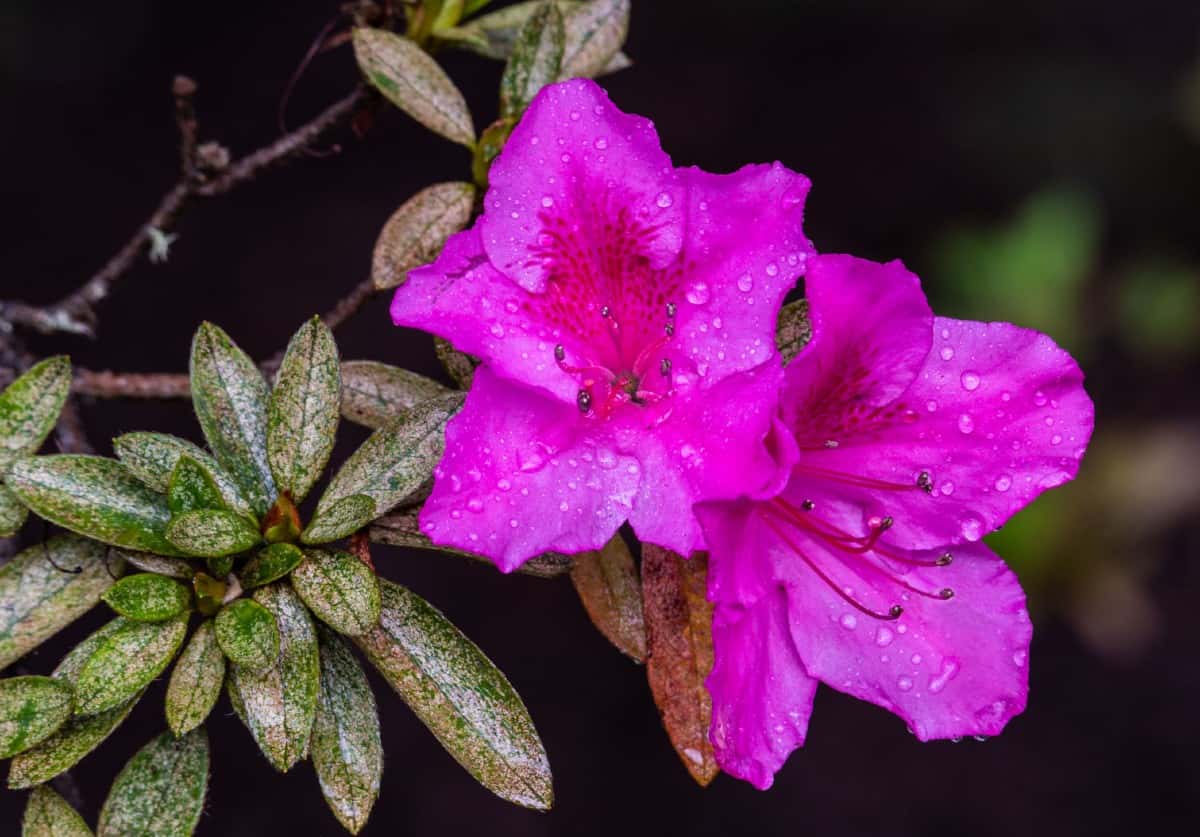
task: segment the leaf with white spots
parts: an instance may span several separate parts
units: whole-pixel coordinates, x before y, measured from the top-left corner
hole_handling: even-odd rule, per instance
[[[222,495],[215,481],[199,463],[187,456],[180,456],[168,483],[167,496],[168,507],[174,515],[199,509],[224,509],[225,505]]]
[[[133,697],[163,672],[178,650],[186,634],[188,614],[184,613],[163,622],[151,623],[120,619],[121,624],[102,638],[80,668],[75,683],[75,711],[77,715],[94,715],[121,705]]]
[[[372,280],[377,291],[393,288],[405,283],[409,270],[434,261],[448,238],[465,227],[470,219],[476,192],[473,184],[462,182],[449,182],[432,185],[422,190],[402,204],[385,223],[376,242],[372,259]]]
[[[281,652],[278,663],[262,672],[253,672],[235,665],[231,667],[227,683],[231,701],[263,753],[277,770],[285,772],[307,755],[316,707],[319,684],[319,664],[315,629],[307,610],[291,588],[284,584],[275,584],[255,591],[254,599],[273,614],[279,627]]]
[[[67,356],[55,356],[37,363],[0,392],[0,474],[15,460],[35,452],[53,429],[70,389],[71,369]]]
[[[809,314],[809,307],[807,299],[801,299],[783,306],[779,313],[777,329],[776,343],[784,364],[791,362],[807,344],[812,336],[812,326]]]
[[[393,420],[403,411],[417,404],[448,393],[448,389],[438,382],[402,368],[372,361],[350,361],[342,365],[342,414],[345,418],[375,430]]]
[[[70,685],[53,677],[35,676],[20,676],[0,680],[0,759],[9,758],[36,745],[54,733],[71,717],[73,706],[73,693]]]
[[[211,509],[199,509],[174,516],[166,529],[166,536],[172,546],[181,553],[201,557],[217,557],[239,554],[262,542],[260,532],[249,520],[233,512]]]
[[[562,62],[561,78],[591,78],[604,73],[626,40],[630,14],[630,0],[592,0],[576,7],[566,15],[564,21],[566,42]]]
[[[291,574],[291,583],[296,592],[313,613],[324,622],[341,633],[353,636],[363,634],[376,625],[380,615],[380,589],[375,573],[362,561],[348,552],[307,549],[305,559]]]
[[[28,507],[46,520],[99,541],[117,546],[169,555],[181,554],[164,536],[170,514],[165,498],[143,484],[120,462],[102,457],[78,455],[50,455],[31,457],[17,461],[7,475],[8,485]]]
[[[207,789],[209,768],[209,744],[203,728],[177,738],[171,733],[162,733],[135,754],[116,777],[101,811],[97,833],[98,837],[189,837],[198,825]]]
[[[435,338],[435,351],[438,358],[449,375],[462,390],[469,390],[473,380],[474,371],[480,362],[477,358],[457,350],[447,341],[441,338]]]
[[[501,116],[519,117],[541,88],[556,81],[562,68],[565,40],[563,15],[554,2],[544,2],[529,18],[519,31],[512,53],[506,65],[501,81]]]
[[[319,700],[311,740],[312,759],[324,797],[336,817],[349,832],[357,834],[365,824],[379,794],[383,762],[383,753],[376,702],[364,672],[343,639],[327,629],[318,627],[321,675]]]
[[[168,494],[171,476],[182,457],[186,457],[206,472],[217,486],[226,508],[252,518],[256,514],[235,481],[219,464],[216,460],[198,446],[184,439],[166,434],[147,432],[132,432],[116,437],[112,442],[117,457],[139,480],[158,493]]]
[[[426,127],[447,138],[470,148],[475,138],[473,122],[465,98],[437,62],[412,41],[395,33],[379,29],[360,27],[353,31],[354,52],[360,68],[368,81],[393,103]]]
[[[93,833],[88,827],[83,819],[67,801],[49,786],[43,785],[34,788],[29,797],[22,821],[22,837],[94,837]]]
[[[287,543],[276,543],[266,547],[244,565],[238,574],[239,581],[243,588],[248,590],[265,585],[289,574],[304,558],[304,554],[297,546]]]
[[[430,477],[443,452],[445,424],[462,408],[463,395],[454,393],[427,401],[410,408],[389,424],[374,433],[345,463],[331,482],[318,504],[316,514],[301,540],[315,542],[314,532],[321,531],[323,541],[331,540],[331,531],[321,525],[322,515],[332,511],[336,504],[348,497],[365,496],[374,502],[373,516],[382,515],[416,493]],[[346,536],[359,527],[347,524],[334,528],[335,537]]]
[[[333,449],[340,413],[341,380],[337,347],[332,332],[318,316],[303,325],[291,339],[279,369],[269,405],[267,441],[268,457],[278,490],[289,493],[294,503],[300,503],[320,476]]]
[[[168,725],[176,735],[182,735],[196,728],[205,721],[219,697],[226,670],[225,657],[217,643],[212,620],[205,620],[195,631],[177,661],[168,684],[165,700],[165,712]]]
[[[231,475],[258,515],[265,514],[274,502],[277,493],[267,456],[267,413],[270,395],[267,384],[255,364],[220,327],[206,322],[197,330],[193,340],[190,364],[190,384],[195,412],[205,437],[217,460]]]
[[[534,809],[549,810],[553,801],[552,781],[546,754],[527,710],[508,680],[480,650],[431,605],[403,587],[381,579],[383,606],[380,624],[369,633],[354,639],[376,668],[455,759],[483,785],[506,800]]]
[[[74,621],[93,607],[123,569],[120,557],[113,557],[106,566],[105,547],[96,542],[73,535],[61,535],[25,549],[0,569],[0,669],[6,667]]]
[[[281,643],[279,626],[272,612],[252,599],[238,599],[223,607],[216,617],[214,625],[217,644],[232,663],[244,669],[255,672],[262,672],[273,666],[279,658]]]
[[[163,621],[178,615],[188,607],[191,597],[189,589],[177,580],[152,573],[139,573],[120,579],[103,594],[102,599],[120,615],[136,621],[151,622]]]

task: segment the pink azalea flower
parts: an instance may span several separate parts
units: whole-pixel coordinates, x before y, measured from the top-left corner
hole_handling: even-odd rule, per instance
[[[710,551],[709,595],[716,603],[713,626],[715,665],[707,684],[713,697],[712,738],[722,769],[766,789],[788,754],[803,743],[817,681],[893,711],[923,740],[995,734],[1026,705],[1031,626],[1017,577],[979,540],[1044,491],[1074,477],[1092,431],[1093,411],[1076,362],[1044,335],[1011,325],[934,318],[915,277],[898,262],[881,265],[844,256],[821,256],[811,260],[805,283],[814,337],[785,372],[777,450],[792,466],[787,486],[774,497],[705,504],[697,509]]]
[[[702,499],[752,494],[782,477],[779,466],[763,444],[772,424],[782,371],[773,340],[781,298],[801,274],[812,247],[800,229],[809,180],[776,164],[746,167],[728,176],[672,166],[648,120],[623,113],[591,81],[573,80],[545,88],[535,99],[492,167],[484,213],[474,227],[451,238],[436,263],[411,272],[390,309],[395,323],[430,330],[482,360],[462,412],[447,426],[446,449],[420,523],[432,540],[490,556],[505,572],[546,549],[572,553],[601,547],[627,519],[642,539],[686,554],[704,543],[691,506]]]

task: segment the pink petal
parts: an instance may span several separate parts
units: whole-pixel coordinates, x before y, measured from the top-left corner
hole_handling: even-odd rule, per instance
[[[715,663],[706,685],[712,697],[712,718],[710,736],[718,763],[725,772],[748,781],[761,790],[767,789],[788,755],[804,743],[817,682],[806,673],[790,635],[787,620],[787,604],[781,590],[748,609],[720,605],[715,609],[712,629]]]
[[[936,319],[934,346],[915,381],[888,409],[894,420],[877,424],[861,434],[840,436],[838,448],[805,451],[793,480],[793,489],[819,502],[849,504],[860,509],[858,529],[871,516],[891,516],[895,523],[886,540],[929,549],[940,544],[981,539],[1044,491],[1074,478],[1092,431],[1094,408],[1082,386],[1083,375],[1075,361],[1044,335],[1007,324]],[[896,485],[898,489],[857,487],[822,479],[814,469],[827,469]],[[928,493],[914,486],[919,479],[932,487]]]
[[[849,586],[857,600],[877,606],[900,594],[904,612],[897,620],[880,620],[862,614],[812,572],[788,585],[789,617],[793,640],[809,674],[834,688],[886,708],[903,718],[920,740],[996,734],[1025,706],[1028,687],[1028,653],[1032,630],[1023,594],[1016,577],[995,554],[981,544],[956,548],[950,566],[915,569],[902,576],[905,581],[926,591],[949,587],[955,594],[947,600],[903,592],[881,574],[861,567],[857,573],[820,552],[820,545],[808,540],[809,556],[827,568],[839,568],[838,581]]]
[[[687,235],[681,271],[682,286],[673,301],[677,303],[676,349],[707,382],[760,364],[775,352],[774,339],[778,310],[784,296],[797,282],[814,250],[802,231],[804,204],[810,185],[808,179],[777,164],[747,166],[732,174],[711,174],[692,168],[680,170],[687,192]],[[683,370],[677,358],[676,370]]]
[[[562,404],[533,390],[500,378],[485,365],[478,368],[464,408],[447,426],[445,453],[435,473],[435,486],[420,515],[421,529],[436,543],[491,557],[504,572],[513,570],[528,558],[549,550],[569,553],[602,548],[629,514],[641,471],[635,458],[618,453],[600,434],[585,431],[583,418],[575,407]]]
[[[683,227],[683,190],[650,120],[620,112],[595,82],[577,79],[546,87],[536,96],[489,172],[490,185],[481,226],[484,244],[494,266],[527,290],[541,292],[563,260],[571,261],[571,267],[600,274],[614,260],[645,258],[651,268],[664,268],[680,251]],[[616,237],[629,252],[606,249]]]
[[[498,373],[533,387],[542,387],[565,403],[574,404],[580,384],[560,368],[554,358],[554,345],[564,342],[573,353],[580,349],[572,333],[551,332],[551,326],[543,321],[540,312],[544,298],[528,293],[513,283],[488,263],[477,226],[451,237],[436,262],[410,272],[407,282],[397,289],[390,309],[394,324],[424,329],[449,340],[456,348],[487,361]]]
[[[646,476],[639,489],[629,521],[640,539],[685,555],[703,547],[703,539],[692,509],[696,502],[775,492],[788,471],[788,461],[780,462],[766,444],[774,425],[775,399],[783,374],[777,358],[753,370],[729,376],[711,389],[675,403],[669,417],[654,428],[628,423],[618,432],[619,447],[637,457]]]
[[[803,351],[788,366],[786,387],[781,399],[785,421],[792,427],[802,447],[817,447],[870,427],[883,418],[876,408],[887,407],[916,377],[931,344],[932,314],[921,290],[918,278],[897,261],[882,265],[842,255],[822,255],[812,259],[804,282],[814,335]]]

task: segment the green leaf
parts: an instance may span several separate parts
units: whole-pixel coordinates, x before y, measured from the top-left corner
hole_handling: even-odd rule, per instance
[[[112,549],[112,554],[118,556],[132,566],[142,571],[170,577],[187,581],[191,580],[195,572],[194,566],[185,559],[155,555],[151,553]]]
[[[268,386],[255,364],[218,326],[205,322],[197,331],[193,341],[190,366],[190,382],[195,411],[206,439],[220,464],[229,471],[258,515],[264,514],[274,502],[277,493],[267,457],[267,414],[269,399]]]
[[[311,741],[312,759],[324,797],[340,823],[353,834],[357,834],[365,824],[379,794],[383,762],[383,753],[376,702],[366,676],[343,639],[326,629],[318,627],[320,654],[320,692]]]
[[[471,116],[462,94],[434,59],[412,41],[389,31],[367,28],[356,28],[353,33],[354,50],[359,65],[367,80],[394,104],[431,130],[453,141],[471,148],[475,137]]]
[[[549,767],[543,746],[525,707],[507,679],[480,650],[431,605],[403,587],[381,579],[383,607],[380,625],[355,641],[397,693],[407,703],[453,757],[481,783],[502,798],[527,807],[546,810],[552,806],[553,794]]]
[[[306,756],[315,713],[319,679],[318,653],[314,626],[303,604],[292,590],[284,584],[276,584],[256,590],[254,598],[275,616],[281,635],[280,663],[259,674],[234,665],[227,680],[231,700],[265,756],[278,771],[286,771]]]
[[[355,494],[341,499],[331,505],[326,511],[317,514],[302,534],[301,539],[304,543],[311,544],[327,543],[347,536],[359,530],[376,516],[376,505],[374,500],[364,494]]]
[[[151,573],[139,573],[120,579],[102,595],[102,599],[120,615],[136,621],[147,622],[160,622],[178,615],[189,606],[191,598],[189,589],[174,579]]]
[[[564,52],[565,34],[563,16],[557,6],[548,0],[535,11],[521,28],[501,80],[501,116],[519,117],[542,87],[555,82],[561,71]]]
[[[213,620],[205,620],[196,630],[180,655],[170,678],[165,699],[165,713],[169,728],[177,735],[182,735],[197,727],[205,721],[219,697],[226,670],[225,658],[216,640]]]
[[[424,401],[446,394],[449,390],[436,381],[405,369],[373,361],[350,361],[342,365],[341,413],[347,419],[374,429],[381,427],[397,417],[402,411]]]
[[[646,634],[643,616],[641,587],[636,566],[624,540],[617,533],[601,551],[581,553],[575,556],[571,579],[584,606],[594,625],[618,649],[639,663],[646,660]]]
[[[0,569],[0,669],[5,668],[91,609],[124,568],[120,557],[114,557],[106,568],[106,549],[98,543],[73,535],[61,535],[25,549]]]
[[[437,37],[453,39],[457,44],[490,58],[504,60],[512,54],[519,32],[533,14],[541,7],[543,0],[528,0],[502,8],[458,27],[452,36],[447,31],[439,32]],[[559,12],[565,15],[580,3],[574,2],[558,2]]]
[[[339,418],[341,383],[338,352],[332,332],[318,316],[303,325],[291,339],[277,375],[268,413],[267,448],[270,465],[278,490],[289,493],[295,503],[300,503],[320,476],[333,449]]]
[[[75,683],[77,715],[93,715],[113,708],[129,700],[163,672],[178,650],[186,634],[188,614],[184,613],[164,622],[153,623],[126,621],[102,639],[80,669]]]
[[[73,708],[73,693],[70,685],[51,677],[37,676],[20,676],[0,680],[0,759],[9,758],[36,745],[57,731],[71,716]]]
[[[207,453],[191,442],[168,434],[145,432],[133,432],[114,438],[113,443],[115,454],[141,481],[158,493],[167,494],[171,475],[182,457],[187,457],[204,470],[217,486],[224,502],[223,507],[254,518],[255,512],[232,477]]]
[[[257,528],[245,518],[233,512],[209,509],[199,509],[173,517],[166,529],[166,537],[175,548],[185,554],[204,557],[216,557],[236,554],[248,550],[261,542],[261,536]]]
[[[168,485],[167,496],[168,507],[173,515],[200,509],[224,509],[225,505],[219,489],[214,479],[195,460],[181,455],[173,471]]]
[[[203,810],[209,771],[209,744],[203,728],[178,738],[170,733],[164,733],[146,745],[135,754],[116,777],[102,808],[97,831],[98,837],[189,837],[196,828]]]
[[[22,837],[93,837],[93,833],[82,818],[69,803],[50,787],[44,785],[34,788],[29,797],[22,821]]]
[[[462,16],[464,18],[469,16],[488,5],[493,0],[466,0],[463,7]]]
[[[435,338],[435,350],[438,358],[447,372],[462,390],[469,390],[472,384],[474,371],[480,361],[472,356],[454,349],[450,343],[441,338]]]
[[[289,574],[305,558],[303,553],[296,545],[285,543],[276,543],[268,546],[245,564],[239,574],[239,582],[245,590],[265,585]]]
[[[275,664],[279,657],[281,645],[280,631],[274,615],[259,603],[249,599],[237,599],[224,607],[215,617],[215,634],[218,645],[231,662],[243,668],[260,673]]]
[[[337,502],[354,495],[363,495],[374,501],[373,515],[381,515],[408,498],[428,480],[444,449],[445,423],[461,409],[463,396],[455,393],[424,402],[409,409],[391,423],[377,431],[349,458],[331,482],[318,504],[314,519],[302,538],[307,543],[317,542],[315,533],[320,532],[323,540],[329,540],[330,527],[320,525],[322,515],[331,511]],[[359,527],[346,524],[333,528],[337,538],[349,534]]]
[[[55,356],[37,363],[0,392],[0,474],[14,461],[37,450],[52,430],[69,392],[71,380],[71,366],[67,356]]]
[[[305,551],[305,560],[292,572],[291,583],[296,592],[313,613],[337,631],[351,636],[363,634],[378,623],[381,607],[379,586],[376,576],[364,562],[350,553],[310,549]]]
[[[495,121],[483,131],[476,146],[472,162],[472,177],[481,190],[486,190],[489,182],[490,168],[505,146],[517,122],[515,117],[507,117]],[[441,341],[437,344],[439,357],[448,370],[447,358],[442,357],[442,346],[449,348],[449,344]],[[467,362],[465,371],[472,375],[475,363]],[[452,376],[458,381],[460,376],[450,369]],[[462,388],[469,388],[469,382]],[[470,358],[464,354],[462,358]]]
[[[231,573],[234,560],[234,555],[225,555],[223,556],[214,556],[206,558],[205,563],[210,575],[215,578],[220,579],[224,579]]]
[[[417,511],[409,510],[391,514],[374,521],[369,530],[369,536],[372,541],[389,545],[428,550],[466,557],[481,563],[492,564],[491,559],[447,546],[434,545],[420,530]],[[556,553],[544,553],[529,560],[517,568],[516,572],[543,578],[553,578],[569,573],[573,565],[572,557]]]
[[[141,697],[140,693],[124,703],[105,712],[85,717],[75,716],[54,734],[35,747],[19,755],[12,761],[7,785],[12,789],[25,788],[43,783],[71,768],[108,737],[125,719]],[[69,652],[51,675],[69,684],[75,684],[83,666],[103,641],[129,622],[119,616],[91,635]]]
[[[78,455],[52,455],[26,458],[15,463],[7,475],[8,485],[30,509],[51,522],[94,539],[117,546],[169,555],[181,554],[165,538],[164,533],[170,514],[165,498],[146,487],[120,462],[102,457]]]
[[[417,193],[398,208],[384,225],[376,242],[372,259],[372,280],[377,291],[393,288],[406,282],[408,270],[434,261],[449,237],[464,228],[470,219],[476,192],[473,184],[462,182],[447,182],[430,186]]]
[[[564,17],[565,41],[561,78],[590,78],[604,73],[624,43],[627,35],[630,12],[630,0],[594,0],[577,6]]]
[[[28,515],[28,510],[2,481],[0,481],[0,537],[9,537],[18,531],[25,521]]]
[[[812,337],[812,327],[808,311],[808,300],[802,299],[783,306],[778,317],[776,343],[785,365],[795,358]]]

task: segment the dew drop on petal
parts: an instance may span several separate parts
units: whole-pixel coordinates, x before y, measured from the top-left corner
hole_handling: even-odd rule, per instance
[[[940,356],[942,360],[947,361],[951,360],[954,356],[954,352],[953,348],[946,346],[948,347],[943,347],[940,351]]]
[[[927,411],[931,413],[936,412],[938,405],[937,401],[933,400],[929,400],[926,404]]]
[[[977,542],[983,536],[983,523],[976,515],[969,515],[960,520],[960,527],[963,537],[970,542]]]
[[[737,286],[741,292],[750,292],[753,288],[753,279],[749,273],[745,273],[740,276],[737,281]]]
[[[856,628],[857,624],[857,619],[852,613],[846,613],[841,616],[839,621],[842,627],[848,630],[852,630]]]
[[[607,139],[602,137],[596,139],[594,143],[594,147],[599,150],[603,150],[607,148],[608,144]]]
[[[1034,400],[1035,406],[1041,407],[1046,405],[1048,399],[1042,391],[1039,390],[1034,393]]]
[[[775,264],[771,263],[766,266],[765,271],[767,275],[772,277],[776,276],[778,272],[778,268]]]
[[[498,489],[502,491],[507,491],[511,489],[511,482],[507,479],[501,478],[496,484]]]
[[[968,414],[964,413],[959,416],[957,425],[959,430],[964,434],[969,434],[973,432],[975,426],[972,417]]]
[[[961,376],[960,380],[963,388],[968,391],[975,391],[979,386],[981,381],[980,377],[977,373],[969,371],[964,371]]]
[[[550,208],[554,205],[554,201],[552,197],[548,195],[542,197],[541,202],[542,206],[546,208]]]
[[[672,196],[665,192],[658,193],[656,200],[656,204],[661,208],[667,208],[671,206],[673,202]]]
[[[597,462],[601,468],[608,470],[615,468],[617,464],[617,457],[613,451],[605,449],[600,449],[596,455]]]
[[[905,692],[910,691],[913,687],[913,683],[912,679],[906,676],[900,676],[897,681],[897,685],[900,690]]]
[[[685,297],[689,303],[698,305],[706,303],[710,297],[710,291],[708,285],[704,282],[700,281],[692,284],[685,293]]]
[[[891,629],[885,626],[880,626],[876,632],[875,641],[878,646],[883,647],[890,645],[894,638],[894,635]]]
[[[1059,434],[1054,434],[1051,438],[1051,444],[1056,446],[1062,443],[1063,437]]]
[[[472,498],[466,504],[468,509],[473,512],[478,513],[483,511],[484,505],[482,501],[478,498]]]
[[[499,322],[491,324],[490,333],[497,338],[503,338],[505,335],[505,329]]]
[[[1011,477],[1007,475],[1001,475],[995,479],[994,487],[997,491],[1002,493],[1008,491],[1012,483]]]

